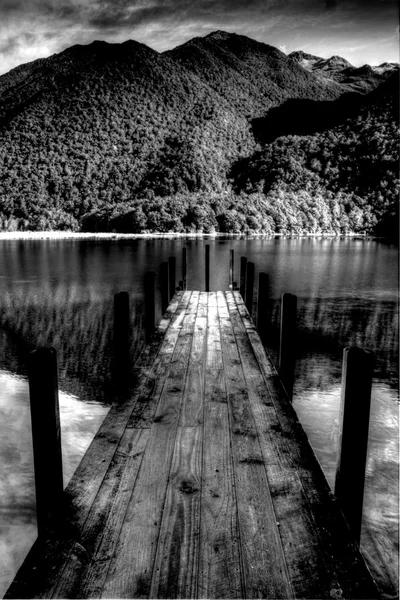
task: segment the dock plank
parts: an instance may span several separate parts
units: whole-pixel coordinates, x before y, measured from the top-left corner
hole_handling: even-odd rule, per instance
[[[220,321],[222,350],[226,377],[231,423],[233,456],[244,574],[246,597],[255,598],[261,597],[293,599],[294,595],[289,581],[288,572],[277,522],[268,485],[263,457],[253,416],[250,407],[245,378],[231,319],[221,315]],[[221,314],[230,314],[225,294],[218,294],[218,305],[221,309]]]
[[[136,388],[126,390],[113,405],[49,522],[46,537],[36,542],[7,593],[6,598],[316,598],[380,598],[374,584],[276,372],[265,351],[239,292],[183,292],[176,293],[151,339],[135,364]]]
[[[144,365],[156,359],[164,336],[163,332],[161,336],[145,350],[146,360],[136,370],[137,381],[135,390],[124,402],[118,401],[114,402],[64,492],[62,500],[49,520],[46,533],[42,538],[36,540],[17,575],[6,593],[5,598],[49,598],[56,587],[66,564],[77,543],[80,544],[82,530],[91,508],[113,459],[132,412],[150,373],[150,368]],[[180,304],[182,294],[179,294],[170,305],[163,319],[162,328],[167,330]]]
[[[335,570],[330,567],[324,552],[320,552],[323,545],[314,543],[320,537],[312,515],[308,500],[304,492],[296,470],[293,466],[290,457],[290,450],[285,440],[281,435],[281,426],[274,407],[271,401],[248,335],[248,330],[252,328],[247,310],[241,298],[234,302],[233,295],[227,293],[229,310],[235,315],[243,315],[242,326],[233,326],[244,371],[250,406],[255,417],[256,428],[262,451],[273,504],[277,520],[291,583],[296,597],[303,597],[306,592],[309,598],[332,598],[332,590],[339,590],[339,585]]]
[[[130,499],[113,556],[110,562],[106,580],[101,597],[106,598],[134,598],[149,597],[153,567],[172,460],[180,414],[180,407],[183,395],[199,297],[199,293],[193,292],[191,296],[175,347],[168,375],[153,422],[138,478]]]
[[[241,297],[237,292],[233,292],[238,311],[241,315],[268,392],[269,400],[273,405],[279,420],[274,426],[279,435],[275,437],[275,445],[294,470],[298,479],[289,487],[290,493],[294,493],[300,481],[302,494],[306,497],[309,510],[315,525],[315,545],[324,558],[325,568],[330,573],[332,586],[330,592],[331,596],[359,599],[379,598],[379,594],[363,559],[347,525],[339,509],[308,439],[287,396],[276,370],[269,359]],[[319,571],[317,570],[307,586],[307,580],[303,580],[308,594],[313,593],[313,582],[319,579]],[[283,503],[285,496],[274,492],[277,502]],[[271,488],[273,485],[273,473],[270,474]],[[296,524],[296,514],[292,518]]]
[[[221,343],[218,316],[218,307],[216,293],[210,293],[208,305],[207,342],[207,355],[205,377],[205,396],[201,518],[198,594],[198,598],[241,598],[245,595],[236,497],[232,459],[228,405],[225,377],[223,368]]]
[[[197,589],[200,517],[201,479],[201,467],[203,432],[203,426],[178,427],[171,470],[163,512],[150,591],[150,598],[195,598]]]

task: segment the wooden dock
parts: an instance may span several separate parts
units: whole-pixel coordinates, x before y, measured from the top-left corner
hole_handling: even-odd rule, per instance
[[[138,383],[133,394],[114,404],[64,493],[61,505],[55,511],[42,538],[37,540],[8,591],[5,598],[330,598],[380,598],[378,593],[280,381],[266,353],[239,292],[182,292],[175,294],[150,343],[146,346],[135,367]]]

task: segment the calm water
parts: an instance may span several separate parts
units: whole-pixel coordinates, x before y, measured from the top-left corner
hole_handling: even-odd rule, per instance
[[[237,281],[239,257],[245,256],[256,264],[256,274],[262,270],[269,274],[270,300],[267,307],[271,322],[266,348],[276,360],[280,295],[287,291],[298,295],[298,340],[294,405],[329,481],[333,485],[337,446],[342,351],[345,346],[356,344],[375,353],[375,364],[362,539],[362,549],[386,598],[394,598],[396,594],[398,543],[398,373],[397,248],[378,241],[363,239],[189,239],[148,239],[116,241],[51,240],[25,241],[0,240],[0,452],[1,463],[0,504],[2,518],[0,544],[0,597],[36,535],[34,516],[34,489],[26,372],[26,355],[38,345],[53,345],[58,353],[66,482],[70,477],[113,399],[112,370],[112,313],[114,292],[129,291],[131,307],[131,354],[136,357],[143,343],[143,275],[146,270],[159,271],[160,263],[172,255],[177,256],[177,270],[180,274],[182,246],[188,247],[188,289],[204,289],[204,243],[211,245],[211,290],[228,289],[229,249],[235,249]]]

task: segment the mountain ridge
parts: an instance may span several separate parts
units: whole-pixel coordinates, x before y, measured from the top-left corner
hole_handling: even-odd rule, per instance
[[[278,49],[238,34],[216,31],[203,38],[195,38],[170,51],[160,53],[132,39],[117,45],[97,40],[86,46],[75,45],[54,56],[23,65],[0,77],[0,229],[82,228],[102,214],[104,226],[116,217],[118,227],[132,227],[135,231],[182,230],[257,230],[274,231],[273,221],[265,216],[269,201],[250,198],[244,204],[245,190],[233,191],[230,172],[233,165],[251,155],[283,133],[279,125],[273,137],[256,136],[255,123],[271,115],[285,122],[284,106],[294,102],[301,123],[303,107],[326,104],[330,110],[339,101],[347,108],[349,86],[317,73],[310,72]],[[352,92],[358,103],[371,92],[364,84],[366,75],[361,73],[359,90]],[[334,126],[321,110],[320,131]],[[387,80],[387,74],[374,81],[377,90]],[[123,214],[132,214],[132,205],[136,216],[125,223]],[[284,134],[297,133],[291,124]],[[344,110],[341,120],[353,117]],[[204,215],[197,205],[198,201],[204,204]]]

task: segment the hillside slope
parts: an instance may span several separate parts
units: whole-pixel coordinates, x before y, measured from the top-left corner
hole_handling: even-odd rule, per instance
[[[293,231],[281,225],[279,203],[267,196],[272,192],[262,184],[256,169],[265,169],[259,158],[274,155],[274,168],[285,171],[285,156],[276,148],[289,143],[281,136],[316,134],[321,155],[331,152],[329,132],[351,118],[357,118],[363,105],[376,93],[348,95],[348,89],[339,82],[312,72],[278,50],[245,37],[219,31],[162,54],[134,41],[117,44],[94,42],[87,46],[74,46],[57,55],[18,67],[0,78],[0,229],[81,229],[139,231]],[[333,185],[335,175],[329,170],[321,188],[334,195],[342,210],[350,196],[366,193],[372,217],[346,225],[318,225],[322,231],[372,230],[391,202],[394,182],[393,160],[386,162],[384,145],[379,145],[375,154],[369,154],[367,136],[355,129],[356,145],[364,147],[370,160],[387,165],[391,175],[374,203],[370,199],[372,191],[360,187],[354,168],[344,187]],[[305,173],[300,187],[279,179],[285,198],[285,210],[290,212],[296,203],[294,194],[312,189],[312,173]],[[304,197],[304,218],[298,232],[312,231],[316,227],[312,215],[313,197]],[[383,137],[392,135],[393,112],[383,111]],[[376,92],[387,84],[381,82]]]
[[[335,81],[320,80],[276,48],[250,39],[244,36],[217,31],[202,38],[195,38],[165,54],[195,74],[204,82],[229,102],[239,114],[252,118],[263,115],[273,106],[278,105],[288,98],[301,98],[319,100],[329,100],[338,98],[345,90]]]
[[[120,202],[152,190],[159,195],[221,188],[230,163],[240,155],[248,155],[255,145],[247,121],[233,110],[227,102],[193,75],[167,57],[133,41],[118,45],[96,42],[86,47],[77,46],[6,78],[1,87],[0,112],[2,116],[0,161],[1,169],[0,193],[3,200],[3,219],[10,216],[30,222],[46,208],[59,210],[61,220],[51,225],[60,226],[66,212],[76,219],[89,209],[106,201]]]

